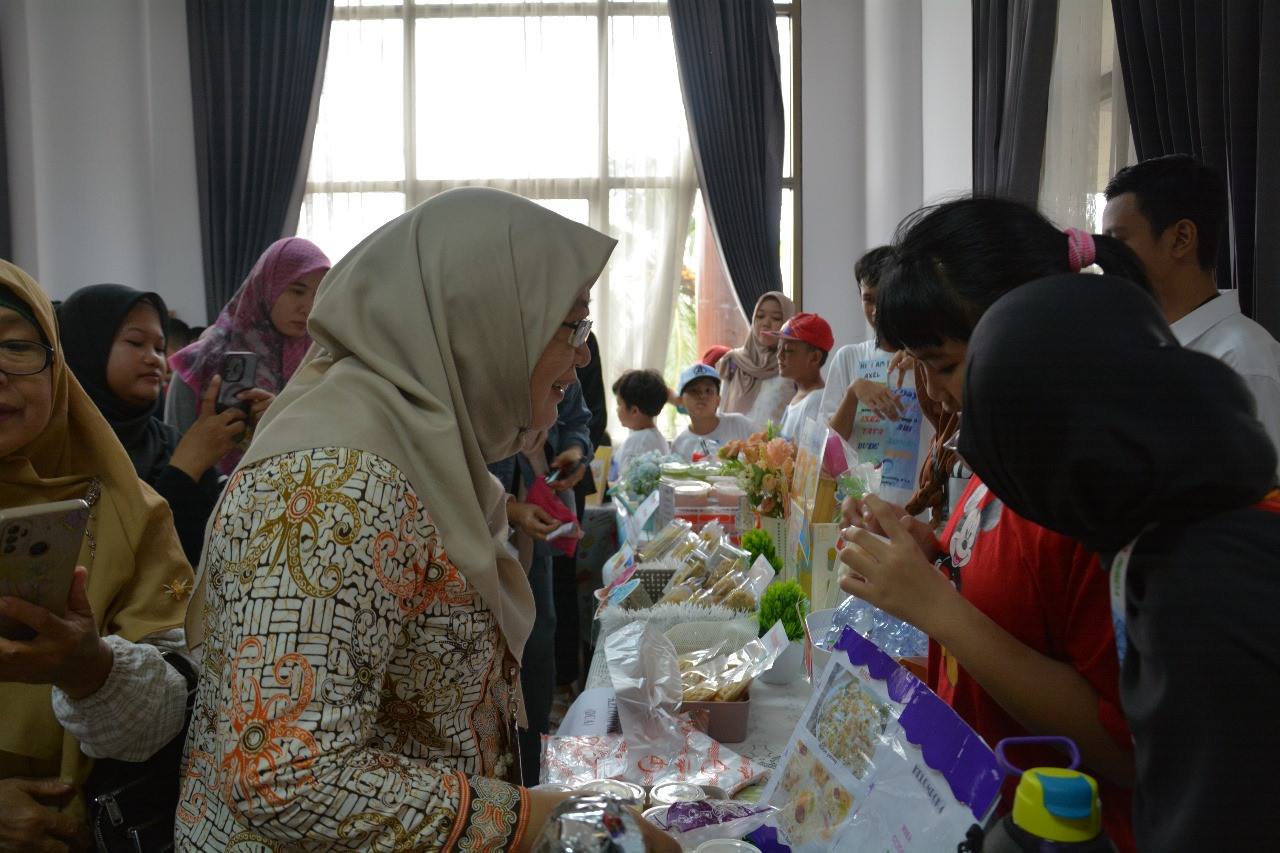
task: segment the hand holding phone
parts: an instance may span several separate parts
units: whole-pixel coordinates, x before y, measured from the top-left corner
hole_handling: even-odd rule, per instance
[[[566,522],[546,536],[546,541],[549,543],[562,536],[569,535],[576,535],[578,525],[574,522]]]
[[[256,354],[249,352],[226,352],[223,357],[219,372],[222,383],[215,402],[215,410],[220,413],[230,408],[238,408],[248,416],[252,405],[252,401],[237,399],[240,393],[255,387],[256,369]]]
[[[0,595],[13,596],[35,604],[59,616],[64,614],[77,561],[89,516],[89,506],[84,500],[72,500],[0,510]],[[30,627],[13,619],[0,617],[0,635],[12,639],[28,639],[35,635]]]

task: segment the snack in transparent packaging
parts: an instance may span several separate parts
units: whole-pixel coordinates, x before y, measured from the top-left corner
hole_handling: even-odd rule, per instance
[[[683,542],[690,538],[696,543],[697,535],[693,533],[692,525],[689,521],[682,519],[673,519],[652,538],[637,550],[637,559],[642,562],[653,562],[669,556],[680,558],[676,553]]]
[[[710,655],[703,652],[680,656],[679,661],[681,682],[683,687],[683,701],[737,701],[746,690],[754,678],[766,670],[772,665],[780,650],[771,648],[760,639],[755,639],[734,653]]]
[[[735,569],[713,580],[709,586],[705,586],[687,599],[689,603],[704,606],[720,606],[742,612],[754,612],[758,607],[759,602],[752,592],[746,572]]]
[[[645,844],[638,817],[617,799],[603,795],[586,795],[565,800],[554,808],[543,830],[533,847],[534,853],[644,853]]]
[[[667,590],[674,586],[683,584],[696,583],[699,589],[710,577],[709,565],[712,559],[709,551],[700,547],[694,549],[684,558],[683,562],[667,584]]]
[[[815,641],[815,645],[822,650],[834,649],[846,625],[873,642],[888,654],[897,657],[927,655],[928,637],[923,631],[854,596],[850,596],[837,607],[832,619],[832,623],[825,636]]]
[[[836,478],[838,500],[851,497],[861,500],[869,494],[874,494],[880,489],[882,473],[880,467],[868,462],[856,462]]]
[[[576,787],[603,778],[620,779],[648,787],[670,781],[714,786],[730,793],[760,777],[764,769],[703,733],[686,717],[679,716],[682,688],[675,647],[659,628],[643,620],[621,626],[606,636],[604,649],[614,690],[588,690],[578,697],[565,720],[574,718],[577,705],[592,697],[613,697],[613,709],[602,704],[591,716],[598,722],[616,718],[622,733],[589,734],[580,729],[543,738],[542,780]]]
[[[705,800],[678,802],[667,807],[664,813],[656,814],[649,818],[658,827],[670,833],[687,848],[715,839],[739,839],[764,825],[776,809],[773,805],[727,800]]]

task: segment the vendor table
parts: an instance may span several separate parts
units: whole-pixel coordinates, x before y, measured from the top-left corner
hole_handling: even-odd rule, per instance
[[[749,714],[747,738],[742,742],[728,745],[732,750],[751,759],[761,766],[774,770],[811,695],[811,685],[807,676],[801,676],[788,685],[769,684],[756,678],[750,689],[751,707]]]

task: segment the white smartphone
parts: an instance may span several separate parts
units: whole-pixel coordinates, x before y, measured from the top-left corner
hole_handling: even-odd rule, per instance
[[[550,542],[565,535],[570,534],[575,532],[577,528],[576,522],[566,522],[546,536],[546,541]]]
[[[36,604],[60,616],[64,614],[71,584],[91,510],[85,500],[75,499],[0,510],[0,595],[13,596]],[[35,634],[29,626],[15,620],[0,617],[0,635],[12,639],[28,639]]]

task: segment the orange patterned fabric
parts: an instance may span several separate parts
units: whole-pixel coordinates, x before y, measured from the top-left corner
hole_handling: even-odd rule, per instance
[[[514,767],[511,741],[512,673],[505,671],[506,650],[492,613],[451,563],[426,510],[396,466],[366,451],[329,448],[278,455],[239,470],[229,484],[214,519],[205,562],[208,575],[202,676],[192,726],[177,831],[179,849],[292,850],[506,850],[520,841],[528,819],[528,792],[501,780]]]

